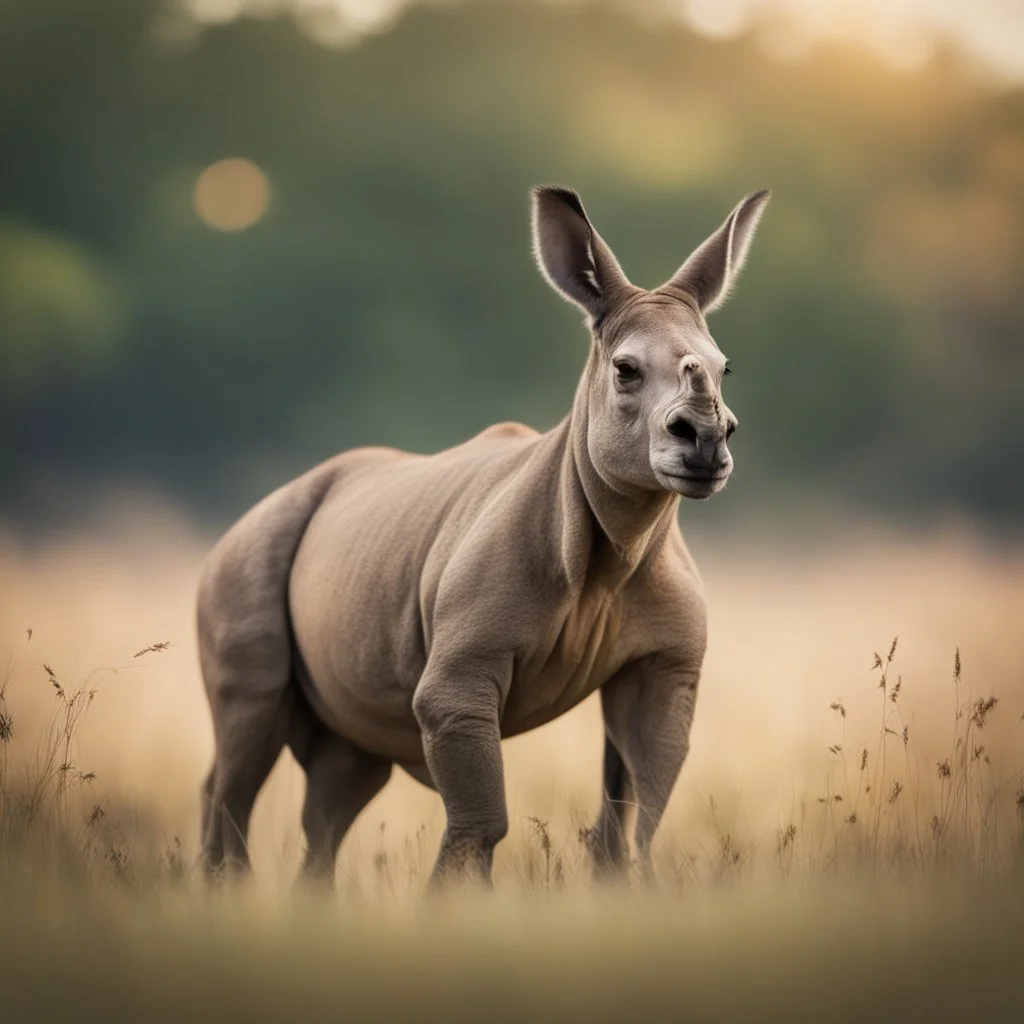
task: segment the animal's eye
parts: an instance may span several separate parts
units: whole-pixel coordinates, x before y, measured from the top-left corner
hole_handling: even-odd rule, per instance
[[[628,383],[633,382],[639,379],[641,375],[639,368],[636,364],[629,360],[622,359],[614,361],[614,366],[618,380],[622,383]]]

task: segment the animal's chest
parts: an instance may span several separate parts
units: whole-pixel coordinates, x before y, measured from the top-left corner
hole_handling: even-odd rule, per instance
[[[592,595],[574,604],[550,623],[534,649],[523,653],[517,658],[510,690],[502,719],[502,731],[505,736],[529,730],[554,719],[572,708],[609,679],[623,664],[627,656],[623,625],[625,609],[622,599],[605,594]]]

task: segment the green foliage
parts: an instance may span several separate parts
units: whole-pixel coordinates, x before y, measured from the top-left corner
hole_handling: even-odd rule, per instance
[[[116,286],[91,256],[78,245],[21,227],[0,224],[0,331],[4,373],[0,383],[5,399],[17,403],[20,397],[44,390],[47,376],[69,372],[84,383],[113,358],[121,338],[122,312]]]
[[[669,24],[643,24],[615,6],[502,3],[415,7],[389,32],[342,51],[315,46],[287,19],[244,19],[177,42],[160,33],[160,0],[27,1],[5,5],[0,43],[0,218],[26,226],[0,238],[0,428],[20,441],[0,454],[7,512],[43,477],[63,472],[91,484],[124,477],[165,487],[225,516],[313,460],[355,443],[381,442],[430,451],[506,417],[549,427],[567,410],[586,342],[575,315],[545,290],[529,260],[525,191],[536,181],[564,180],[580,190],[592,216],[638,284],[662,281],[746,191],[769,184],[776,193],[736,299],[711,325],[736,369],[729,398],[744,424],[736,442],[740,472],[719,510],[804,487],[873,509],[959,510],[1010,523],[1024,511],[1024,475],[1014,471],[1024,437],[1024,245],[1024,95],[975,86],[949,57],[912,76],[888,70],[861,53],[829,50],[795,66],[776,66],[748,39],[707,42]],[[226,156],[247,156],[267,173],[272,194],[268,214],[249,231],[223,235],[204,226],[192,210],[192,186],[202,168]]]

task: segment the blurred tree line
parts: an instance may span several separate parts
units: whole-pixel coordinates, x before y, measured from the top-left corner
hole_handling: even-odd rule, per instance
[[[528,253],[527,187],[551,179],[571,184],[637,284],[659,284],[747,191],[769,185],[776,193],[736,298],[711,324],[735,369],[727,397],[740,417],[736,481],[718,502],[722,514],[774,500],[835,502],[914,517],[957,511],[1012,529],[1024,511],[1024,93],[974,82],[948,53],[914,75],[895,71],[854,50],[822,50],[793,66],[771,62],[750,37],[713,42],[666,23],[646,23],[609,4],[554,6],[510,1],[412,9],[392,30],[346,50],[316,45],[287,18],[243,19],[192,35],[170,20],[164,0],[0,0],[0,512],[25,519],[74,515],[73,496],[127,481],[167,492],[216,520],[232,516],[270,487],[334,451],[369,441],[434,451],[502,418],[550,427],[567,411],[586,345],[579,319],[541,284]],[[269,178],[270,208],[253,228],[232,234],[211,230],[193,209],[193,185],[204,167],[232,155],[253,160]]]

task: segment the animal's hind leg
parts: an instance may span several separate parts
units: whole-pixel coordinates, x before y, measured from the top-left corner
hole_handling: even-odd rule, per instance
[[[212,701],[217,749],[214,768],[208,781],[209,793],[204,805],[205,832],[203,840],[203,863],[208,873],[215,873],[225,867],[236,870],[247,870],[250,866],[247,846],[249,822],[257,795],[277,760],[287,737],[288,714],[292,696],[287,687],[270,692],[247,688],[221,687]]]
[[[326,883],[333,882],[336,857],[344,836],[360,813],[387,782],[392,770],[391,762],[362,751],[318,722],[308,713],[308,720],[297,728],[293,727],[289,742],[307,777],[306,795],[302,815],[302,822],[307,841],[307,850],[301,873],[305,880]]]
[[[218,543],[203,566],[197,594],[197,622],[202,673],[214,723],[216,758],[203,815],[206,822],[203,859],[209,871],[218,871],[226,860],[230,865],[249,866],[246,844],[250,814],[258,792],[272,768],[286,740],[291,706],[295,698],[292,683],[292,645],[287,598],[290,572],[301,537],[336,474],[332,463],[327,463],[269,495],[247,513]]]

